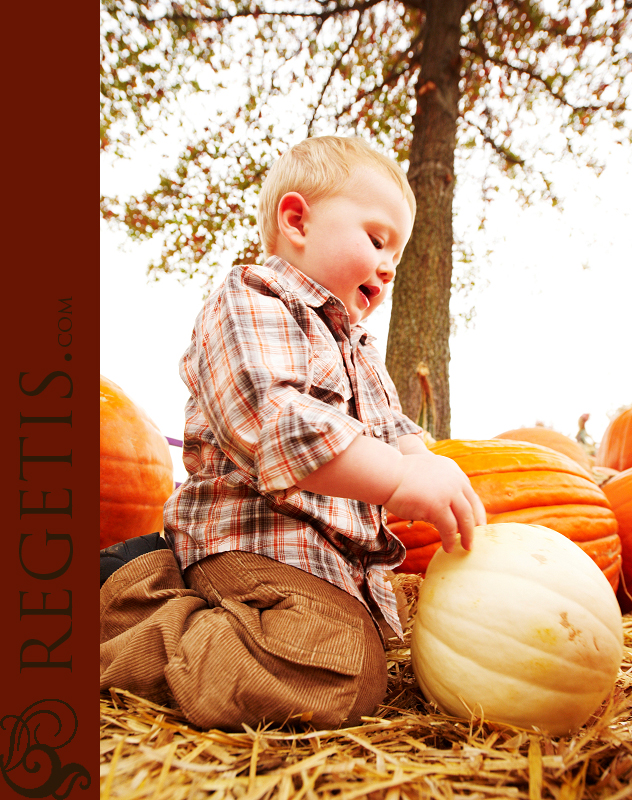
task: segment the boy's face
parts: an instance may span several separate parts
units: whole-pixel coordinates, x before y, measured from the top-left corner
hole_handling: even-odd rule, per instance
[[[343,189],[335,195],[307,204],[302,220],[300,247],[290,260],[297,268],[330,291],[344,303],[352,325],[368,317],[385,298],[387,285],[393,278],[404,248],[411,234],[413,222],[410,208],[397,183],[385,174],[367,167],[357,169]]]

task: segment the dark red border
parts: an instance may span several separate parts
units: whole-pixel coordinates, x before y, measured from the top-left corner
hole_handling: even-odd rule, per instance
[[[4,515],[0,588],[2,619],[0,718],[0,797],[52,796],[72,786],[68,798],[97,798],[99,793],[98,620],[98,284],[96,110],[97,11],[92,3],[77,3],[64,9],[43,5],[7,18],[3,38],[3,237],[4,321],[2,499]],[[72,492],[72,512],[20,513],[20,490],[23,507],[41,506],[44,491],[48,508],[66,506],[69,488]],[[48,652],[42,645],[23,646],[30,640],[59,644],[50,651],[51,660],[72,666],[25,666],[22,662],[43,661]],[[20,437],[25,458],[65,457],[72,451],[72,462],[20,460]],[[72,424],[38,419],[72,415]],[[71,614],[62,612],[72,592]],[[50,613],[28,613],[44,605]]]

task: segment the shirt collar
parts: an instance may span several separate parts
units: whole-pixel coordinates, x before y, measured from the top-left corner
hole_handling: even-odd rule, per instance
[[[265,262],[263,266],[270,269],[283,278],[289,289],[296,294],[310,307],[320,307],[327,303],[339,302],[335,296],[324,287],[303,273],[288,262],[277,256],[271,256]]]
[[[350,327],[348,314],[344,305],[334,294],[283,259],[277,256],[270,256],[264,263],[264,268],[268,268],[284,278],[290,289],[297,294],[306,305],[316,308],[324,307],[325,313],[339,325],[346,332],[350,339],[353,347],[359,344],[372,343],[376,338],[358,324]]]

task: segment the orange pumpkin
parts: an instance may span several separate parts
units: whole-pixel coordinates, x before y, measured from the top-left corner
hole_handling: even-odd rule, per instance
[[[605,495],[586,470],[570,458],[549,448],[524,442],[495,439],[491,440],[441,440],[428,448],[434,453],[452,458],[469,477],[487,512],[487,523],[512,522],[543,525],[564,534],[588,553],[602,570],[616,592],[621,564],[621,543],[617,531],[617,521]],[[402,520],[388,513],[387,524],[407,548],[407,558],[396,571],[423,574],[431,557],[440,546],[439,532],[428,523]]]
[[[596,455],[596,464],[612,468],[621,471],[625,471],[632,466],[632,405],[611,420],[604,434]]]
[[[101,375],[100,382],[100,549],[129,538],[163,530],[163,505],[174,489],[173,466],[167,441],[155,424],[116,384]]]
[[[622,578],[617,595],[623,614],[632,611],[632,467],[612,478],[602,485],[602,489],[610,502],[618,522],[622,549]]]
[[[398,537],[406,549],[406,557],[403,563],[393,571],[397,573],[403,573],[425,575],[430,561],[434,554],[441,546],[439,532],[433,525],[427,522],[415,520],[403,520],[388,512],[386,522],[387,527]]]
[[[583,447],[565,435],[553,430],[538,426],[509,430],[493,438],[523,441],[548,447],[566,455],[574,460],[587,470],[591,470],[591,461]]]

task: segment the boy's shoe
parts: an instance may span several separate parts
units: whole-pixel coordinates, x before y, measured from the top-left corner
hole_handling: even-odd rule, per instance
[[[155,532],[138,537],[134,537],[101,550],[100,555],[100,587],[118,569],[140,555],[161,549],[170,549],[159,533]]]

